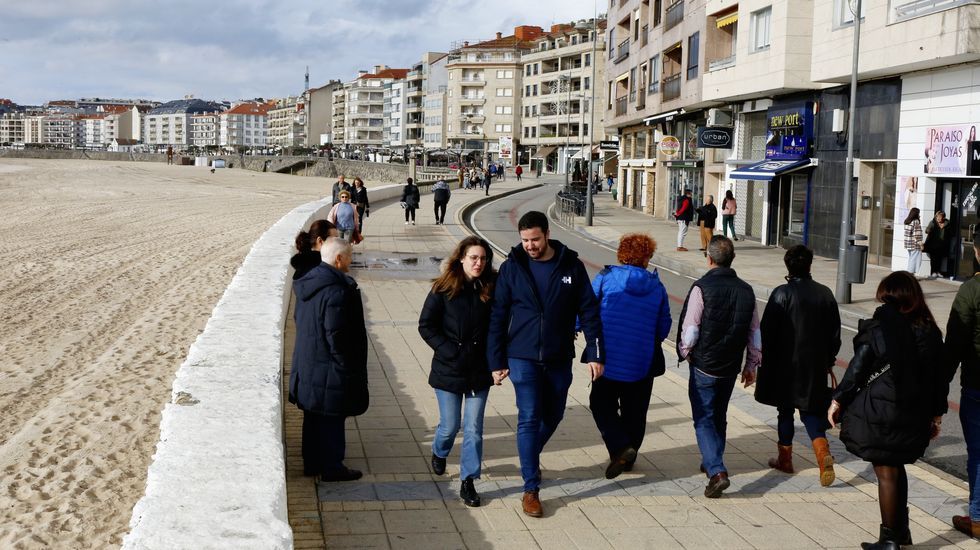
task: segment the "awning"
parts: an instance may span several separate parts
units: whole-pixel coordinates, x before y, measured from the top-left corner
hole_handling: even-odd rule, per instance
[[[573,159],[584,159],[587,153],[585,152],[590,148],[586,147],[581,148],[576,154],[571,157]],[[593,154],[599,150],[599,146],[597,144],[591,148]]]
[[[543,146],[538,148],[534,155],[532,155],[532,159],[533,158],[545,159],[553,153],[557,148],[556,146]]]
[[[718,18],[716,22],[717,28],[722,28],[729,25],[736,23],[738,19],[738,12],[732,14]]]
[[[768,160],[742,167],[732,172],[729,177],[732,179],[742,179],[771,181],[775,177],[785,174],[809,168],[817,165],[816,159],[808,158],[798,160]]]

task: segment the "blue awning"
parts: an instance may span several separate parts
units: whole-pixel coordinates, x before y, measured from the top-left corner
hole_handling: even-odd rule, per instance
[[[729,177],[733,179],[744,179],[770,181],[777,176],[812,167],[817,165],[816,159],[808,158],[798,160],[768,160],[745,166],[733,171]]]

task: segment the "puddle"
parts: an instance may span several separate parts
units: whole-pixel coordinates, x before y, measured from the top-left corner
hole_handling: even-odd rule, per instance
[[[400,276],[416,277],[421,276],[427,278],[437,276],[444,258],[433,256],[424,256],[393,253],[355,253],[351,266],[352,270],[382,271],[395,277]]]

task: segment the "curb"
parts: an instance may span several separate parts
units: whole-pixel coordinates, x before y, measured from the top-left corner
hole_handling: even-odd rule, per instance
[[[500,249],[476,230],[469,222],[472,212],[481,207],[502,198],[519,193],[542,187],[546,184],[537,183],[531,186],[508,190],[493,196],[489,196],[478,199],[461,207],[456,211],[455,216],[456,222],[468,232],[473,235],[483,238],[504,258],[506,258],[508,251]]]

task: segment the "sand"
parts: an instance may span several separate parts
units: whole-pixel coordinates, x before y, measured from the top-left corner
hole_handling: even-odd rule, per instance
[[[100,548],[119,545],[128,528],[132,507],[144,492],[146,472],[159,436],[160,411],[168,399],[174,374],[242,260],[257,237],[292,208],[323,195],[329,181],[224,169],[212,175],[207,169],[147,163],[0,159],[0,450],[0,548]]]

